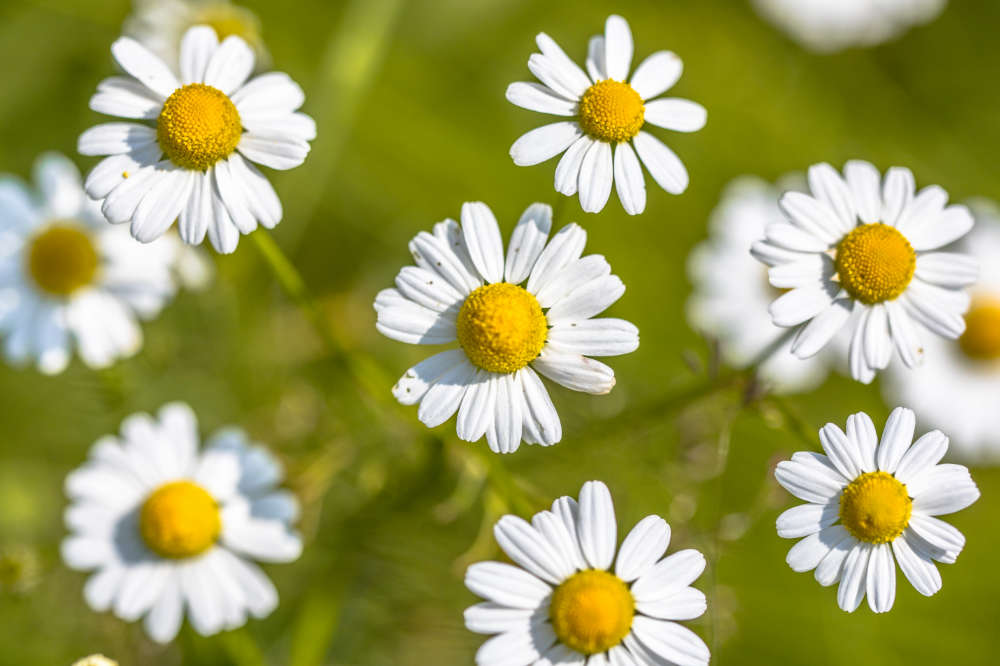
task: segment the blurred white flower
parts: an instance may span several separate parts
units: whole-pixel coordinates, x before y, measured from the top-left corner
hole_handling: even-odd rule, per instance
[[[234,252],[241,234],[252,233],[259,224],[272,229],[282,218],[282,205],[270,182],[251,162],[277,169],[291,169],[303,163],[317,132],[313,119],[295,110],[304,103],[304,91],[284,73],[273,72],[248,80],[256,58],[242,38],[230,36],[220,44],[213,29],[199,25],[185,33],[180,54],[180,80],[159,57],[128,36],[112,44],[112,54],[128,75],[105,79],[89,102],[92,110],[147,122],[113,122],[89,128],[79,139],[78,150],[85,155],[109,155],[90,172],[85,187],[91,198],[103,200],[102,212],[112,224],[131,222],[131,235],[145,243],[159,237],[177,220],[181,239],[197,246],[207,235],[217,252]]]
[[[699,551],[688,548],[664,558],[670,539],[670,527],[662,518],[651,514],[640,521],[617,547],[618,526],[608,486],[597,480],[583,484],[579,504],[571,497],[558,498],[550,511],[537,512],[530,523],[510,514],[500,519],[493,530],[499,546],[517,566],[499,562],[480,562],[468,567],[464,583],[473,593],[487,600],[465,610],[466,627],[475,633],[498,634],[484,643],[475,655],[478,666],[606,665],[657,666],[663,664],[698,666],[709,664],[709,649],[700,637],[676,621],[698,618],[706,611],[706,596],[691,585],[703,572],[707,561]]]
[[[929,597],[941,589],[941,575],[933,561],[954,564],[966,541],[960,531],[935,517],[965,509],[981,496],[965,466],[939,463],[948,449],[948,437],[934,430],[914,442],[915,416],[910,409],[897,408],[890,414],[880,442],[871,418],[863,412],[848,417],[846,433],[832,423],[820,429],[820,440],[826,455],[801,451],[776,466],[776,480],[794,496],[809,503],[784,511],[776,521],[779,537],[802,539],[788,552],[787,563],[796,572],[815,570],[815,579],[825,587],[839,582],[838,606],[853,613],[867,594],[869,606],[876,613],[888,612],[894,604],[896,585],[895,563],[918,592]]]
[[[831,52],[854,46],[872,46],[895,38],[913,26],[930,22],[940,14],[947,4],[947,0],[754,0],[754,4],[760,14],[782,29],[805,47],[818,52]]]
[[[125,229],[108,225],[98,205],[86,197],[76,165],[58,153],[40,155],[34,169],[35,191],[11,175],[0,176],[0,334],[5,335],[3,353],[15,365],[33,361],[40,371],[51,375],[65,370],[74,350],[86,365],[98,369],[137,352],[143,343],[138,320],[154,318],[177,291],[174,276],[181,243],[166,239],[144,246],[132,240]]]
[[[109,659],[100,654],[96,654],[81,659],[73,663],[72,666],[118,666],[118,662]]]
[[[755,177],[742,177],[730,183],[713,213],[709,226],[709,239],[698,245],[689,256],[688,268],[694,289],[687,306],[688,320],[694,329],[717,337],[724,360],[735,368],[742,368],[771,352],[759,366],[759,376],[775,391],[785,393],[809,391],[820,384],[828,373],[828,361],[822,354],[803,360],[791,353],[792,340],[786,336],[787,329],[775,326],[767,312],[768,305],[780,292],[769,284],[766,268],[750,254],[752,243],[764,238],[767,226],[783,218],[777,202],[783,191],[801,188],[802,177],[794,176],[775,186]]]
[[[177,68],[182,37],[189,28],[199,25],[207,25],[215,30],[220,40],[235,35],[249,44],[255,50],[257,71],[262,71],[270,65],[270,56],[263,41],[260,20],[252,11],[226,0],[133,0],[133,14],[126,18],[123,28],[124,35],[136,39],[173,68]]]
[[[537,372],[570,389],[595,394],[607,394],[616,384],[613,369],[587,356],[612,356],[633,352],[639,345],[638,329],[626,320],[595,317],[624,295],[625,286],[602,255],[582,256],[587,233],[574,223],[566,226],[547,243],[552,221],[551,207],[535,203],[525,211],[512,235],[505,260],[500,230],[492,211],[483,203],[464,203],[460,223],[448,219],[434,226],[434,233],[420,232],[408,246],[417,265],[403,268],[396,277],[396,288],[382,290],[376,298],[377,329],[387,337],[413,344],[446,344],[458,341],[460,348],[438,353],[408,370],[392,390],[401,404],[420,404],[418,418],[429,427],[438,427],[458,411],[457,430],[460,439],[476,442],[485,435],[491,450],[504,454],[517,450],[521,441],[549,446],[561,440],[560,419]]]
[[[1000,210],[989,202],[977,202],[971,205],[977,226],[961,243],[961,249],[979,260],[981,268],[980,279],[972,290],[971,307],[965,318],[967,329],[957,341],[934,339],[925,342],[927,352],[924,364],[912,370],[892,368],[883,384],[884,392],[890,404],[910,404],[931,427],[941,428],[950,434],[953,440],[952,452],[967,460],[996,463],[1000,460],[1000,411],[997,404],[1000,393]]]
[[[275,609],[279,599],[273,584],[252,560],[287,563],[300,557],[302,541],[290,526],[298,517],[299,505],[293,494],[276,488],[284,476],[279,462],[262,447],[250,443],[243,431],[232,427],[218,431],[200,453],[196,417],[186,404],[176,403],[163,406],[157,420],[146,414],[133,414],[122,423],[120,438],[106,435],[94,444],[88,462],[68,475],[64,486],[71,501],[64,518],[71,533],[62,544],[62,558],[70,568],[96,571],[84,587],[84,598],[95,611],[109,611],[129,622],[144,616],[146,632],[157,642],[168,642],[178,633],[186,607],[190,623],[199,634],[209,635],[246,624],[248,614],[262,619]]]
[[[690,179],[684,166],[675,153],[643,128],[647,123],[673,131],[694,132],[706,125],[706,110],[699,104],[680,98],[654,99],[672,87],[680,78],[683,66],[680,58],[670,51],[658,51],[641,62],[628,82],[634,47],[628,22],[614,14],[607,19],[604,36],[591,37],[585,74],[546,33],[540,33],[535,40],[542,53],[531,54],[527,67],[543,83],[513,82],[506,91],[507,99],[519,107],[573,119],[542,126],[520,137],[510,150],[514,163],[523,167],[541,163],[565,152],[555,171],[555,190],[568,196],[578,193],[583,211],[595,213],[604,209],[614,183],[623,207],[631,215],[643,213],[646,203],[646,187],[640,159],[660,187],[675,195],[684,192]]]
[[[962,316],[970,304],[965,288],[977,281],[978,261],[965,254],[937,251],[965,235],[974,226],[973,218],[965,205],[947,206],[948,194],[939,186],[929,186],[916,193],[913,174],[907,169],[893,166],[882,181],[877,168],[866,162],[847,162],[844,179],[827,163],[812,166],[808,173],[810,194],[787,192],[779,203],[789,221],[768,225],[765,240],[753,243],[754,256],[769,267],[770,284],[788,292],[774,300],[769,309],[775,325],[798,328],[791,351],[801,358],[809,358],[824,348],[846,325],[852,332],[848,355],[851,377],[867,384],[890,363],[894,348],[909,368],[919,364],[924,356],[921,328],[946,338],[958,338],[966,327]]]

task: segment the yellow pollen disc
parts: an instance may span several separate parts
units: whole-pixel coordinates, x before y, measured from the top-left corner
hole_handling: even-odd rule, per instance
[[[198,83],[192,83],[175,90],[165,102],[157,122],[157,136],[160,147],[173,163],[187,169],[204,171],[222,159],[226,158],[236,149],[242,134],[241,119],[235,106],[227,96],[216,88]]]
[[[193,557],[209,549],[216,541],[221,531],[221,520],[218,505],[215,500],[206,490],[189,481],[176,481],[161,486],[148,497],[142,506],[139,520],[141,536],[148,547],[162,557],[176,559]]]
[[[259,23],[250,11],[225,2],[219,2],[206,5],[199,9],[192,20],[190,25],[207,25],[214,29],[220,41],[230,36],[237,36],[252,45],[256,45],[260,40]]]
[[[98,270],[99,256],[88,234],[75,224],[69,223],[56,223],[35,237],[31,242],[28,250],[27,265],[28,272],[35,283],[40,289],[55,296],[66,297],[79,289],[92,283]]]
[[[965,317],[966,325],[966,330],[959,340],[960,347],[967,356],[975,360],[987,361],[1000,359],[1000,300],[989,299],[985,300],[980,299],[974,302],[972,307]]]
[[[563,644],[585,655],[602,653],[619,644],[630,631],[634,615],[634,599],[626,584],[616,576],[606,571],[593,569],[578,572],[558,586],[553,593],[550,605],[550,617],[555,634]]]
[[[468,296],[461,308],[457,318],[457,335],[459,343],[472,363],[485,370],[497,373],[512,373],[524,367],[538,356],[544,345],[548,331],[547,321],[536,298],[522,287],[507,283],[495,283],[479,287]]]
[[[605,142],[616,143],[627,141],[635,137],[644,124],[644,107],[642,98],[628,83],[607,79],[594,84],[585,91],[579,103],[579,121],[582,128],[591,137]]]
[[[880,471],[863,474],[850,483],[841,494],[839,515],[842,523],[850,534],[861,541],[877,544],[890,542],[900,535],[907,526],[911,517],[912,501],[905,486],[893,476],[885,472]]]
[[[896,228],[880,223],[857,226],[839,243],[836,253],[835,265],[842,287],[855,299],[869,305],[893,300],[903,293],[913,277],[916,263],[916,254],[907,239]]]

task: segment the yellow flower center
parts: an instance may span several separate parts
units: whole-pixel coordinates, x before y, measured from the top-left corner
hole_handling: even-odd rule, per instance
[[[230,36],[237,36],[252,45],[260,44],[261,38],[258,20],[250,11],[233,5],[227,2],[219,2],[206,5],[196,11],[190,25],[207,25],[215,30],[220,41]]]
[[[967,356],[975,360],[987,361],[1000,359],[1000,300],[991,299],[985,300],[980,299],[975,302],[965,318],[966,322],[966,330],[959,340],[960,347]]]
[[[204,171],[219,161],[227,157],[236,149],[242,134],[241,119],[235,106],[227,96],[216,88],[201,83],[192,83],[175,90],[165,102],[157,122],[157,136],[160,147],[173,163],[187,169]]]
[[[27,263],[28,272],[35,283],[40,289],[55,296],[64,297],[93,282],[98,269],[99,257],[90,236],[80,227],[72,223],[57,223],[52,225],[33,239],[28,250]]]
[[[900,535],[909,523],[912,507],[912,501],[907,492],[906,486],[886,472],[879,471],[863,474],[850,483],[841,493],[839,514],[842,523],[849,533],[861,541],[877,544],[890,542]]]
[[[148,547],[162,557],[176,559],[193,557],[209,549],[216,541],[221,531],[221,520],[218,504],[206,490],[189,481],[175,481],[161,486],[148,497],[141,508],[139,523],[141,536]]]
[[[460,310],[457,320],[457,335],[459,343],[472,363],[485,370],[498,373],[512,373],[524,367],[538,356],[544,345],[548,331],[547,321],[536,298],[522,287],[507,283],[494,283],[480,287],[467,297]]]
[[[616,576],[606,571],[593,569],[578,572],[558,586],[553,593],[550,605],[550,617],[555,634],[565,646],[586,655],[602,653],[619,644],[630,631],[634,615],[634,599],[626,584]]]
[[[642,98],[628,83],[607,79],[595,83],[585,91],[579,103],[579,121],[582,128],[591,137],[605,142],[616,143],[627,141],[635,137],[644,124],[644,107]]]
[[[855,299],[869,305],[893,300],[903,293],[913,277],[916,263],[916,255],[908,240],[896,228],[880,223],[857,226],[837,246],[835,265],[842,287]]]

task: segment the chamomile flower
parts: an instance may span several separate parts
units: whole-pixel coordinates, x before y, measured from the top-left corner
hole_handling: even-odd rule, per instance
[[[639,347],[638,329],[626,320],[594,317],[622,297],[625,288],[602,255],[582,256],[587,233],[575,224],[566,225],[547,243],[552,221],[551,207],[535,203],[525,211],[513,233],[505,260],[500,231],[493,213],[484,203],[464,203],[460,223],[447,219],[415,237],[408,246],[417,265],[403,268],[396,277],[396,288],[382,290],[376,298],[377,328],[385,336],[413,344],[445,344],[458,342],[459,348],[441,352],[410,368],[392,390],[401,404],[420,404],[418,418],[429,427],[438,427],[458,411],[457,430],[460,439],[476,442],[485,435],[491,450],[502,453],[515,452],[522,441],[550,446],[561,440],[562,423],[537,372],[568,388],[593,394],[607,394],[616,383],[612,368],[587,356],[610,356],[628,353]]]
[[[704,556],[695,549],[682,550],[663,558],[670,541],[670,526],[655,514],[645,517],[628,534],[618,549],[616,519],[611,495],[605,483],[590,480],[581,488],[579,505],[571,496],[557,499],[550,510],[539,512],[528,522],[510,514],[498,520],[493,532],[504,553],[516,564],[481,562],[469,566],[464,581],[469,590],[487,600],[465,610],[466,627],[475,633],[498,634],[483,644],[475,656],[478,666],[622,665],[655,666],[662,664],[697,666],[709,663],[709,650],[700,637],[676,621],[698,618],[706,609],[706,595],[691,586],[707,565]]]
[[[781,189],[755,177],[742,177],[732,182],[726,189],[710,220],[708,240],[701,243],[691,253],[688,266],[694,290],[688,302],[688,319],[693,327],[718,339],[722,356],[732,366],[742,368],[765,357],[758,367],[758,375],[773,390],[785,393],[807,391],[821,383],[828,371],[826,359],[820,355],[803,361],[791,353],[791,339],[780,342],[786,331],[774,325],[767,312],[768,305],[780,292],[769,284],[766,269],[750,255],[749,249],[754,242],[763,238],[768,225],[783,218],[777,204]],[[784,181],[798,183],[799,177],[787,177]]]
[[[929,597],[941,589],[941,576],[934,562],[954,563],[966,543],[962,532],[935,517],[956,512],[974,503],[981,495],[965,466],[939,463],[948,449],[948,438],[939,431],[931,431],[914,442],[915,416],[911,410],[899,407],[891,413],[879,442],[873,421],[863,412],[848,417],[846,433],[834,424],[827,424],[818,433],[826,455],[800,451],[778,465],[774,477],[788,492],[809,503],[784,511],[777,520],[777,532],[782,538],[802,538],[788,553],[787,564],[797,572],[815,571],[815,579],[825,587],[839,582],[838,606],[853,613],[867,594],[869,606],[878,614],[892,609],[896,587],[895,563],[918,592]]]
[[[816,355],[846,325],[852,332],[848,355],[851,377],[867,384],[890,363],[894,348],[908,367],[919,365],[924,354],[923,329],[946,338],[958,338],[966,327],[962,316],[969,307],[969,295],[963,290],[977,280],[978,264],[970,255],[938,251],[966,234],[973,226],[973,217],[964,205],[947,205],[948,195],[940,186],[929,186],[916,193],[913,175],[907,168],[891,167],[881,184],[879,172],[868,162],[852,161],[846,164],[844,179],[828,164],[813,165],[807,174],[811,193],[787,192],[779,203],[788,220],[767,226],[766,239],[753,244],[753,255],[768,266],[771,285],[788,291],[773,302],[769,310],[775,325],[798,328],[791,350],[802,359]]]
[[[889,373],[882,387],[890,403],[902,402],[913,406],[929,425],[946,430],[952,437],[952,452],[968,460],[996,463],[1000,458],[1000,413],[996,397],[1000,394],[1000,211],[994,205],[983,202],[972,206],[977,226],[962,242],[961,248],[980,261],[981,271],[980,279],[972,290],[971,306],[965,318],[966,328],[961,337],[954,341],[931,339],[925,342],[927,352],[924,364],[912,370],[898,369]]]
[[[233,35],[241,38],[254,49],[258,70],[264,69],[271,61],[263,40],[260,21],[252,11],[227,0],[133,0],[133,12],[125,21],[123,31],[126,36],[134,38],[174,68],[178,62],[182,36],[193,26],[206,25],[214,29],[220,40]],[[177,68],[174,74],[181,73]]]
[[[929,22],[936,18],[946,6],[946,0],[753,0],[758,12],[807,48],[821,52],[831,52],[854,46],[872,46],[895,38],[913,26]]]
[[[595,213],[604,209],[614,183],[623,207],[632,216],[645,211],[646,189],[640,159],[657,183],[668,192],[678,195],[686,190],[690,176],[675,153],[643,128],[648,124],[674,131],[693,132],[705,126],[707,115],[703,106],[683,98],[658,98],[678,81],[683,70],[680,58],[670,51],[658,51],[641,62],[629,80],[629,72],[633,57],[633,41],[628,22],[614,14],[607,19],[604,36],[591,37],[584,73],[547,34],[541,33],[535,38],[541,53],[531,54],[527,67],[543,83],[517,82],[510,84],[505,95],[513,104],[534,111],[572,119],[545,125],[522,135],[509,151],[517,166],[535,166],[565,152],[555,171],[555,189],[568,197],[578,193],[583,211]]]
[[[157,420],[146,414],[133,414],[122,423],[120,437],[106,436],[94,443],[88,462],[68,475],[64,486],[72,502],[64,517],[71,534],[62,542],[63,561],[74,570],[97,570],[84,587],[84,598],[94,611],[112,611],[123,620],[134,621],[144,616],[144,627],[156,642],[170,642],[180,628],[185,610],[194,629],[203,636],[244,625],[248,616],[263,618],[273,611],[279,600],[274,586],[253,560],[286,563],[298,558],[302,548],[300,537],[290,529],[298,514],[298,502],[291,493],[277,488],[282,478],[282,467],[263,447],[250,443],[241,429],[229,428],[217,431],[200,453],[196,417],[187,405],[176,403],[162,407]]]
[[[145,243],[159,237],[178,219],[180,236],[185,243],[199,245],[207,235],[217,252],[234,252],[241,233],[249,234],[260,224],[271,229],[282,219],[282,205],[270,182],[252,163],[276,169],[292,169],[304,161],[316,132],[314,120],[297,111],[305,99],[301,88],[284,73],[267,73],[248,80],[256,61],[252,50],[242,38],[233,35],[219,43],[214,30],[204,25],[188,29],[181,43],[179,79],[163,61],[133,39],[123,36],[112,45],[112,55],[128,75],[103,80],[89,104],[93,110],[141,122],[115,122],[92,127],[79,138],[78,149],[84,155],[110,155],[96,166],[85,181],[89,196],[102,201],[103,213],[112,224],[131,222],[131,235]]]
[[[100,654],[94,654],[74,662],[72,666],[118,666],[118,662],[113,661]]]
[[[79,169],[64,156],[50,152],[39,157],[34,167],[34,190],[12,176],[0,176],[0,334],[5,336],[3,353],[14,364],[34,363],[42,373],[55,374],[66,369],[74,350],[88,367],[100,368],[136,353],[143,343],[139,320],[154,318],[176,292],[175,272],[180,258],[180,243],[164,239],[143,247],[130,238],[126,229],[108,226],[97,204],[88,199],[83,189]]]

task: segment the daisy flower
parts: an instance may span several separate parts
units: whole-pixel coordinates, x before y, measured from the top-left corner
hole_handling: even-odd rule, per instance
[[[513,82],[506,91],[507,100],[525,109],[573,119],[545,125],[523,135],[513,144],[510,153],[517,166],[529,166],[541,163],[565,152],[555,171],[555,189],[568,197],[578,193],[583,211],[595,213],[604,209],[614,182],[621,202],[628,215],[642,214],[646,204],[646,190],[640,159],[660,187],[675,195],[685,191],[689,181],[687,171],[675,153],[644,129],[646,123],[677,132],[699,131],[706,123],[706,110],[699,104],[682,98],[658,98],[678,81],[683,70],[680,58],[670,51],[659,51],[646,58],[628,79],[633,55],[632,33],[626,20],[614,14],[607,19],[604,36],[591,37],[584,73],[547,34],[541,33],[535,38],[541,53],[531,54],[527,67],[543,83]]]
[[[966,459],[996,463],[1000,456],[1000,413],[997,409],[997,397],[1000,393],[1000,212],[995,205],[982,202],[972,205],[977,225],[960,246],[979,261],[982,272],[972,292],[971,307],[965,318],[967,329],[957,341],[929,339],[925,344],[928,352],[924,365],[909,372],[900,370],[889,373],[882,389],[890,403],[902,402],[913,406],[930,425],[948,431],[953,439],[952,451]]]
[[[254,49],[258,70],[265,68],[271,59],[262,38],[260,20],[252,11],[226,0],[133,0],[133,13],[125,20],[123,33],[141,43],[167,63],[173,66],[178,63],[181,40],[187,30],[197,25],[206,25],[214,29],[220,40],[233,35],[241,38]]]
[[[143,343],[138,320],[154,318],[176,292],[175,272],[178,265],[180,244],[166,239],[141,247],[121,228],[108,226],[98,205],[86,198],[77,166],[61,154],[49,153],[40,156],[34,167],[35,190],[9,175],[0,176],[0,335],[5,335],[3,354],[13,364],[33,363],[45,374],[56,374],[66,369],[74,349],[85,364],[98,369],[137,352]]]
[[[466,627],[475,633],[498,634],[484,643],[475,655],[478,666],[543,666],[562,665],[697,666],[709,663],[709,649],[699,636],[676,621],[698,618],[706,609],[706,595],[691,586],[707,565],[703,554],[690,548],[663,558],[670,540],[670,526],[661,518],[652,514],[639,521],[617,549],[617,524],[610,492],[602,481],[589,481],[582,486],[579,504],[569,496],[554,501],[551,511],[537,512],[530,523],[513,515],[503,516],[493,528],[498,544],[515,565],[498,562],[480,562],[468,567],[464,582],[470,591],[487,600],[465,610]]]
[[[791,353],[791,339],[779,343],[786,331],[775,326],[767,313],[768,303],[782,293],[769,284],[766,269],[750,255],[749,249],[754,242],[763,238],[768,225],[783,218],[777,204],[781,192],[777,187],[755,177],[742,177],[730,183],[712,215],[709,226],[709,239],[698,245],[689,256],[688,269],[694,289],[687,306],[688,320],[693,327],[718,339],[722,355],[731,366],[741,368],[758,361],[770,350],[770,355],[758,365],[758,374],[774,391],[785,393],[808,391],[823,382],[828,370],[826,360],[818,356],[803,361]],[[786,177],[788,183],[800,181],[799,177]]]
[[[561,440],[562,429],[559,417],[537,372],[570,389],[595,394],[608,394],[616,382],[612,368],[587,356],[612,356],[632,352],[639,346],[638,329],[622,319],[594,318],[621,297],[626,289],[602,255],[582,256],[587,233],[574,223],[563,228],[547,243],[552,221],[551,207],[535,203],[523,213],[511,238],[505,260],[498,222],[485,203],[464,203],[459,224],[449,219],[435,225],[433,233],[420,232],[408,246],[417,265],[403,268],[396,277],[396,288],[383,290],[376,297],[377,329],[389,338],[413,344],[445,344],[458,342],[458,348],[438,353],[409,369],[392,390],[401,404],[420,404],[418,418],[429,427],[437,427],[458,411],[457,432],[460,438],[474,443],[485,435],[492,451],[510,454],[524,441],[549,446]]]
[[[303,163],[317,130],[311,118],[296,111],[304,102],[303,90],[284,73],[267,73],[247,81],[256,61],[252,50],[242,38],[232,35],[220,43],[214,30],[204,25],[188,29],[181,43],[179,80],[162,60],[132,38],[122,37],[112,45],[112,55],[128,75],[103,80],[89,104],[94,111],[145,122],[115,122],[92,127],[79,138],[78,149],[83,155],[109,155],[92,170],[84,186],[91,197],[103,201],[102,212],[112,224],[131,222],[131,234],[144,243],[161,236],[178,219],[181,239],[197,246],[207,235],[217,252],[234,252],[240,235],[253,232],[259,224],[271,229],[282,219],[282,205],[269,181],[252,163],[276,169],[290,169]]]
[[[778,535],[784,538],[803,538],[788,552],[787,563],[796,572],[815,570],[815,580],[825,587],[838,582],[838,606],[853,613],[867,594],[869,606],[876,613],[888,612],[893,606],[896,587],[895,563],[918,592],[929,597],[941,589],[941,576],[934,562],[954,563],[966,543],[962,532],[934,516],[953,513],[972,505],[981,495],[964,465],[938,464],[948,449],[948,438],[939,431],[931,431],[914,442],[915,418],[913,411],[900,407],[892,411],[879,442],[873,422],[864,412],[848,417],[846,434],[835,424],[827,424],[818,432],[825,455],[813,452],[799,452],[776,466],[775,478],[788,492],[809,503],[784,511],[777,520]]]
[[[761,15],[779,27],[802,45],[814,51],[831,52],[854,46],[872,46],[895,38],[913,26],[930,22],[940,14],[947,4],[946,0],[754,0],[754,4]]]
[[[97,570],[83,589],[88,606],[99,612],[110,610],[123,620],[134,621],[145,615],[144,626],[151,639],[162,643],[172,640],[180,628],[185,608],[193,628],[204,636],[245,625],[248,615],[263,619],[278,605],[277,590],[253,561],[288,562],[298,558],[303,544],[290,526],[298,516],[298,502],[291,493],[275,488],[282,481],[282,466],[263,448],[249,442],[244,432],[233,427],[218,431],[200,453],[196,417],[187,405],[177,403],[164,406],[156,419],[146,414],[133,414],[122,423],[120,437],[106,436],[94,443],[88,462],[68,475],[64,488],[72,501],[64,516],[70,534],[62,544],[62,559],[74,570]]]
[[[894,347],[908,368],[919,364],[924,354],[921,328],[946,338],[959,338],[965,327],[963,316],[970,303],[964,288],[977,281],[978,267],[974,257],[938,250],[967,234],[974,222],[966,206],[947,205],[948,195],[942,188],[933,185],[915,193],[914,177],[907,168],[891,167],[881,184],[879,172],[868,162],[850,161],[841,176],[828,164],[813,165],[807,174],[811,193],[787,192],[779,203],[788,220],[767,226],[766,239],[753,244],[753,255],[768,266],[771,285],[788,291],[773,302],[769,310],[775,325],[798,328],[791,350],[802,359],[815,355],[846,325],[852,332],[848,355],[851,377],[867,384],[890,363]]]
[[[100,654],[94,654],[74,662],[72,666],[118,666],[118,662],[109,659]]]

